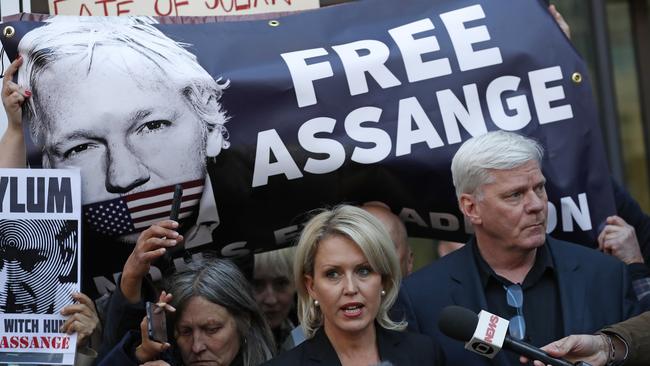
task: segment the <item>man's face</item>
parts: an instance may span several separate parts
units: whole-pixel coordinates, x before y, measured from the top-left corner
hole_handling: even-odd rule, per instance
[[[95,51],[91,71],[86,75],[87,62],[81,62],[75,57],[69,57],[54,63],[45,70],[38,86],[40,112],[50,121],[50,129],[46,133],[44,151],[50,166],[55,168],[76,167],[81,168],[83,200],[85,204],[113,199],[118,196],[205,178],[205,136],[203,125],[179,90],[170,83],[162,82],[161,70],[131,49],[102,46]]]
[[[53,307],[56,301],[57,291],[57,285],[61,283],[58,277],[70,271],[75,261],[74,252],[67,257],[62,254],[62,247],[75,248],[74,236],[61,236],[62,221],[58,220],[24,220],[18,221],[0,220],[0,313],[36,313],[41,314],[55,312],[59,310]]]
[[[413,254],[407,240],[406,230],[400,221],[399,217],[393,214],[390,209],[378,206],[367,205],[361,207],[379,220],[387,231],[394,245],[398,258],[402,275],[402,277],[405,277],[411,273],[413,268]]]
[[[546,232],[547,208],[547,197],[545,189],[545,179],[536,161],[530,161],[516,168],[507,170],[491,170],[492,182],[479,187],[480,192],[476,192],[472,197],[475,206],[469,215],[475,228],[479,241],[490,242],[499,247],[508,250],[530,250],[544,244]],[[461,206],[463,201],[461,197]]]

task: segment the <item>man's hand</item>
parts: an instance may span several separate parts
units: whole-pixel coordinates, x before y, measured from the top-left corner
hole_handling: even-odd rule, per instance
[[[61,310],[61,314],[68,317],[64,324],[63,324],[60,331],[70,334],[76,332],[78,333],[77,342],[78,347],[86,345],[89,338],[97,328],[99,324],[99,319],[93,302],[89,297],[82,293],[75,292],[71,295],[77,303],[66,306]]]
[[[621,218],[617,216],[611,216],[606,219],[606,225],[599,235],[598,238],[599,250],[612,255],[618,258],[626,264],[637,263],[644,263],[644,262],[634,228],[628,224]]]
[[[571,35],[570,28],[568,24],[563,17],[556,8],[555,5],[551,4],[548,8],[549,11],[557,23],[568,39],[571,39]]]
[[[136,303],[140,301],[142,281],[149,271],[151,264],[165,253],[168,247],[172,247],[183,241],[183,236],[174,230],[178,227],[178,223],[171,220],[165,220],[153,225],[141,233],[137,241],[136,246],[124,265],[120,284],[120,288],[126,299],[131,303]]]
[[[583,361],[588,363],[593,366],[603,366],[607,363],[609,354],[609,346],[605,339],[600,335],[571,335],[540,348],[554,358],[563,358],[571,362]],[[545,366],[542,362],[538,361],[534,361],[534,366]],[[528,359],[522,356],[519,361],[522,363],[527,363]]]

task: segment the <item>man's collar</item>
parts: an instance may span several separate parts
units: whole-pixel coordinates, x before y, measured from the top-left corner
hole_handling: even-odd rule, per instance
[[[555,269],[551,254],[548,248],[547,241],[543,245],[537,248],[535,259],[533,266],[526,276],[523,285],[524,288],[528,287],[538,281],[548,268],[554,273]],[[467,242],[471,247],[478,268],[482,287],[486,288],[491,277],[492,278],[505,286],[513,283],[497,274],[483,258],[478,247],[475,237],[473,237]]]

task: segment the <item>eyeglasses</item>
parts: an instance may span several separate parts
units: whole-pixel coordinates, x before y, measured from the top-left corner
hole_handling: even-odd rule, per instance
[[[515,308],[517,315],[513,317],[509,320],[509,332],[510,336],[518,340],[522,340],[525,338],[526,330],[526,325],[523,313],[523,290],[519,284],[514,284],[503,288],[506,290],[507,305]]]

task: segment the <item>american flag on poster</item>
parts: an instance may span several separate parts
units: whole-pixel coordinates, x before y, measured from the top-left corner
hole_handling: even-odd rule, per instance
[[[144,230],[151,225],[170,216],[174,190],[174,185],[124,196],[112,200],[104,201],[84,206],[84,220],[94,231],[107,235],[121,235]],[[204,179],[181,183],[183,190],[182,201],[179,212],[179,220],[191,216],[199,204],[203,189]]]

